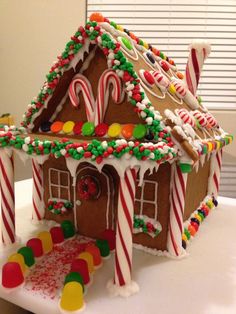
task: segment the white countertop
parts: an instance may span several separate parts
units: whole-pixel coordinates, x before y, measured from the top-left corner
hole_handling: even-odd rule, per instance
[[[201,226],[198,233],[187,249],[189,256],[181,260],[173,260],[163,257],[152,256],[134,249],[133,266],[133,277],[140,287],[140,293],[126,299],[119,297],[110,298],[105,287],[107,282],[113,275],[113,261],[109,260],[95,275],[93,284],[85,297],[86,308],[84,313],[91,314],[157,314],[232,314],[236,314],[236,199],[219,198],[219,207],[210,213]],[[16,183],[16,227],[17,233],[24,242],[33,235],[37,234],[39,227],[31,224],[31,198],[32,180],[27,180]],[[56,306],[54,311],[47,307],[46,302],[41,300],[41,305],[37,307],[36,314],[54,314],[58,313]],[[5,314],[25,312],[5,306],[4,311],[0,301],[1,313]],[[22,305],[32,311],[31,307],[27,305],[27,299],[16,298],[14,300],[16,304]],[[0,292],[2,297],[7,298]]]

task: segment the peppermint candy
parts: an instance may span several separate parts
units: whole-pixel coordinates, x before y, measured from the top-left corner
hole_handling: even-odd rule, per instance
[[[176,91],[176,95],[181,99],[183,99],[185,96],[187,91],[185,86],[183,82],[178,80],[172,80],[172,84],[174,85]]]
[[[170,84],[170,82],[168,78],[160,72],[158,71],[152,71],[152,74],[154,78],[156,84],[162,91],[166,91]]]
[[[187,124],[187,123],[193,127],[195,127],[195,121],[193,117],[190,113],[190,112],[183,108],[184,109],[180,109],[176,111],[178,115],[185,124]]]
[[[193,116],[196,118],[199,123],[201,127],[203,127],[207,126],[208,122],[204,114],[199,111],[200,110],[196,110],[192,112]]]
[[[218,127],[219,125],[217,121],[212,114],[208,112],[208,113],[205,114],[205,117],[209,125],[213,128]]]

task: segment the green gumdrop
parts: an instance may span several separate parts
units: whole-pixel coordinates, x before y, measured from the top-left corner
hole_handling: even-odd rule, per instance
[[[128,50],[132,50],[133,48],[131,43],[127,38],[123,37],[122,36],[122,40],[121,38],[123,45],[124,43],[124,45]]]
[[[82,129],[82,135],[86,136],[90,136],[93,135],[95,128],[94,123],[90,122],[87,122],[83,124]]]
[[[74,282],[72,281],[79,282],[82,286],[84,292],[84,285],[83,278],[80,273],[76,272],[70,272],[65,278],[64,285],[68,283],[69,282]]]
[[[140,139],[144,138],[144,137],[146,134],[146,129],[145,125],[141,124],[139,124],[135,126],[133,131],[133,135],[135,139]]]
[[[189,241],[190,237],[191,239],[191,235],[189,231],[185,228],[184,231],[184,233]]]
[[[96,246],[99,248],[101,256],[104,257],[106,257],[110,255],[110,250],[109,245],[107,240],[97,239],[96,242]]]
[[[30,267],[35,264],[35,261],[33,252],[32,248],[28,247],[23,247],[19,249],[18,252],[20,254],[23,256],[25,263],[28,267]]]
[[[184,163],[180,163],[179,166],[181,170],[182,173],[190,173],[192,170],[192,166],[190,164]]]
[[[61,225],[63,232],[65,240],[66,239],[74,236],[75,234],[75,230],[74,226],[72,222],[68,220],[66,220],[62,222]]]

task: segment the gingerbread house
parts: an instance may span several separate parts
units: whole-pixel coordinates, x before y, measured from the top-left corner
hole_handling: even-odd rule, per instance
[[[14,216],[14,201],[12,151],[18,152],[22,158],[32,158],[33,180],[33,220],[45,219],[60,222],[65,219],[72,220],[79,234],[98,239],[104,230],[112,230],[116,231],[115,275],[111,285],[126,290],[125,295],[135,292],[138,286],[131,280],[132,256],[132,246],[143,249],[155,254],[162,252],[169,256],[179,257],[185,254],[187,240],[198,228],[199,222],[216,203],[222,159],[222,147],[231,142],[233,138],[224,131],[196,94],[202,66],[210,51],[210,46],[204,42],[196,42],[191,45],[185,75],[179,72],[173,60],[132,33],[98,14],[93,14],[85,27],[80,27],[67,44],[65,49],[51,68],[37,98],[32,101],[25,114],[21,129],[10,128],[1,133],[0,138],[1,151],[0,160],[1,171],[0,178],[2,189],[2,236],[6,245],[15,241]]]

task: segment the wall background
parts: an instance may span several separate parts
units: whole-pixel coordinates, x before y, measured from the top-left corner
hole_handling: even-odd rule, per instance
[[[0,0],[0,73],[1,77],[0,92],[0,114],[9,112],[14,116],[16,125],[19,125],[23,113],[25,112],[27,105],[37,94],[44,81],[46,75],[57,55],[63,51],[65,44],[80,25],[84,25],[86,10],[86,0],[72,0],[68,1],[64,0]],[[25,178],[30,176],[31,171],[30,162],[26,167],[22,167],[21,161],[17,159],[16,176],[17,180]]]

